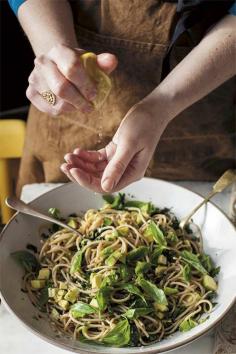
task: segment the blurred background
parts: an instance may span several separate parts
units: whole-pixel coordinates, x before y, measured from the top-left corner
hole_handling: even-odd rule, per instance
[[[34,57],[33,52],[26,37],[23,32],[13,12],[9,6],[7,0],[0,0],[0,54],[0,104],[0,118],[16,118],[26,120],[29,103],[25,95],[28,77],[33,65],[33,59]]]

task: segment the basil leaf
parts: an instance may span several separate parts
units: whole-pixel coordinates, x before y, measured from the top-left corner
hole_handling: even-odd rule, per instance
[[[156,225],[154,221],[151,220],[144,232],[145,235],[151,235],[155,241],[155,242],[161,246],[166,246],[167,244],[165,237],[163,233],[160,228]]]
[[[182,332],[186,332],[197,326],[197,322],[196,322],[190,318],[188,319],[186,319],[180,323],[179,328],[180,331]]]
[[[200,261],[203,266],[208,272],[209,274],[213,268],[213,263],[209,255],[203,254],[200,257]]]
[[[127,319],[120,321],[115,327],[106,334],[102,341],[103,341],[103,343],[119,347],[129,344],[130,340],[130,327],[129,323]]]
[[[183,276],[184,280],[188,283],[190,281],[191,273],[190,266],[187,264],[186,264],[183,269]]]
[[[159,256],[162,254],[166,247],[164,246],[156,246],[158,247],[154,249],[151,255],[151,259],[150,260],[152,264],[156,266],[158,261]]]
[[[81,270],[82,260],[83,252],[84,251],[80,250],[76,252],[72,259],[71,264],[70,270],[70,274],[74,274],[76,272]]]
[[[221,267],[219,266],[217,267],[212,269],[210,273],[210,274],[213,278],[217,275],[219,274]]]
[[[48,301],[48,290],[49,286],[46,286],[42,289],[41,289],[39,297],[37,303],[38,306],[41,311],[44,310],[44,305],[46,305]]]
[[[27,251],[23,250],[24,251],[18,251],[11,253],[11,255],[22,268],[27,272],[36,272],[40,267],[39,263],[35,256],[31,253]]]
[[[139,278],[138,280],[138,284],[140,285],[147,295],[149,295],[153,300],[159,304],[168,305],[168,302],[166,298],[165,294],[163,290],[158,288],[155,284],[142,278]]]
[[[181,256],[184,261],[189,264],[201,273],[203,274],[207,274],[208,273],[206,269],[205,269],[196,255],[186,250],[181,252]]]
[[[112,224],[112,220],[109,218],[104,218],[103,225],[104,226],[110,226]]]
[[[131,276],[129,268],[128,269],[127,265],[123,264],[121,264],[119,268],[120,276],[121,280],[127,281]]]
[[[80,301],[70,307],[70,313],[74,319],[79,318],[86,316],[84,315],[87,315],[92,314],[97,312],[99,310],[94,307],[88,304],[84,303]]]
[[[133,200],[131,200],[126,202],[125,203],[124,207],[132,207],[139,208],[144,214],[151,215],[156,212],[157,212],[158,209],[150,202],[145,202]]]
[[[128,253],[126,258],[128,262],[129,261],[131,262],[145,257],[148,253],[149,249],[147,246],[141,246],[139,247],[135,249],[134,249]]]
[[[153,311],[153,309],[151,308],[137,308],[133,309],[130,309],[125,312],[123,316],[127,317],[129,319],[137,319],[138,317],[146,315]]]
[[[96,299],[98,304],[99,309],[102,313],[106,309],[109,302],[109,296],[112,289],[111,287],[104,287],[99,289],[96,295]]]
[[[115,198],[114,197],[114,196],[107,194],[103,195],[102,197],[108,204],[112,204]]]
[[[124,289],[130,293],[135,295],[139,297],[143,300],[144,303],[146,303],[146,299],[145,298],[139,289],[139,288],[132,284],[127,283],[122,285],[122,289]]]
[[[135,274],[138,275],[145,273],[151,268],[151,264],[150,263],[138,261],[135,268]]]

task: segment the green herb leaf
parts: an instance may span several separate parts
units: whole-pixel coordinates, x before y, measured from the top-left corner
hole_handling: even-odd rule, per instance
[[[148,254],[149,248],[145,246],[141,246],[139,247],[135,249],[134,249],[128,253],[126,258],[128,262],[129,261],[131,262],[133,261],[137,261],[139,259],[143,258]]]
[[[76,272],[81,270],[82,260],[83,255],[83,251],[82,250],[78,250],[80,251],[77,251],[73,257],[71,262],[70,273],[70,274],[74,275],[73,274]]]
[[[201,264],[202,264],[204,268],[208,271],[209,274],[213,268],[213,263],[209,255],[203,254],[200,257]]]
[[[139,208],[144,214],[151,215],[156,212],[157,212],[157,208],[150,202],[145,202],[133,200],[131,200],[126,202],[125,203],[125,207],[132,207]]]
[[[102,341],[106,344],[115,346],[120,347],[127,345],[130,341],[130,327],[129,323],[127,319],[120,321],[115,327],[106,334]]]
[[[213,278],[219,274],[221,267],[219,266],[217,267],[212,269],[210,273],[210,274]]]
[[[130,277],[131,276],[130,271],[126,264],[121,264],[119,268],[120,276],[121,280],[127,281]]]
[[[161,255],[166,248],[165,246],[156,246],[156,249],[155,247],[151,255],[151,259],[150,260],[152,264],[156,266],[158,261],[159,256]]]
[[[102,197],[108,204],[112,204],[115,198],[114,197],[114,196],[107,194],[103,195]]]
[[[155,284],[142,278],[139,278],[138,280],[138,284],[140,285],[147,295],[159,304],[168,305],[168,302],[166,298],[165,294],[163,290],[158,288]]]
[[[184,261],[189,264],[201,273],[203,274],[207,274],[208,273],[206,269],[204,268],[199,259],[196,255],[191,252],[185,250],[181,252],[181,256]]]
[[[109,296],[111,292],[112,288],[110,287],[102,287],[104,288],[100,288],[96,295],[96,299],[99,307],[99,309],[102,313],[106,309],[109,302]]]
[[[197,326],[197,322],[196,322],[190,318],[188,319],[186,319],[180,323],[179,328],[180,331],[182,332],[186,332],[190,330],[196,326]]]
[[[44,310],[44,305],[46,305],[48,301],[48,290],[49,286],[46,286],[42,289],[41,289],[37,304],[39,308],[41,311]]]
[[[190,280],[191,274],[191,270],[189,265],[187,264],[186,264],[183,269],[183,276],[184,280],[188,283]]]
[[[27,272],[35,272],[39,270],[40,266],[38,261],[35,256],[31,253],[27,251],[23,250],[24,251],[18,251],[11,253],[11,255],[22,268]]]
[[[123,316],[127,317],[129,319],[137,319],[138,317],[146,315],[153,311],[153,308],[149,308],[145,307],[147,308],[138,308],[130,309],[125,312]]]
[[[151,266],[151,264],[150,263],[138,261],[135,268],[135,274],[138,275],[145,273],[149,270],[150,270]]]
[[[118,193],[115,197],[110,195],[103,195],[103,199],[111,205],[109,206],[113,209],[116,209],[120,210],[124,209],[125,195],[124,193]]]
[[[127,283],[122,285],[122,289],[124,289],[130,293],[135,295],[139,297],[143,300],[144,303],[146,303],[146,299],[145,298],[139,289],[139,288],[134,285],[130,283]]]
[[[104,226],[110,226],[112,224],[112,220],[109,218],[104,218],[103,225]]]
[[[151,235],[157,244],[161,246],[166,246],[167,244],[165,237],[163,233],[160,228],[156,225],[154,221],[151,220],[144,232],[145,235]]]
[[[80,301],[70,307],[70,313],[72,317],[76,319],[76,318],[80,318],[85,316],[86,315],[92,314],[97,312],[99,310],[94,307],[88,304],[84,303]]]

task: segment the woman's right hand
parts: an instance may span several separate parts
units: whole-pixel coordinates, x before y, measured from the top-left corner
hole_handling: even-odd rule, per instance
[[[57,115],[78,110],[84,113],[88,113],[93,110],[93,106],[91,102],[96,96],[96,85],[88,75],[84,69],[80,60],[80,56],[86,51],[76,48],[71,48],[61,44],[54,47],[46,54],[36,57],[34,62],[35,66],[29,77],[29,85],[26,92],[28,99],[41,111],[53,115]],[[115,56],[109,53],[102,53],[97,56],[97,63],[100,69],[109,74],[116,68],[118,62]],[[42,97],[41,93],[48,90],[52,91],[56,97],[56,101],[55,105],[51,105]]]

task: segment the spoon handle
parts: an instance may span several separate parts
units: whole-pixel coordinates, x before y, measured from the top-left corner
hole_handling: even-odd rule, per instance
[[[34,209],[22,201],[17,198],[13,196],[14,197],[7,197],[6,199],[6,203],[9,207],[22,213],[36,217],[56,224],[62,227],[70,230],[70,231],[78,233],[77,230],[74,229],[68,225],[54,218],[44,214]]]

